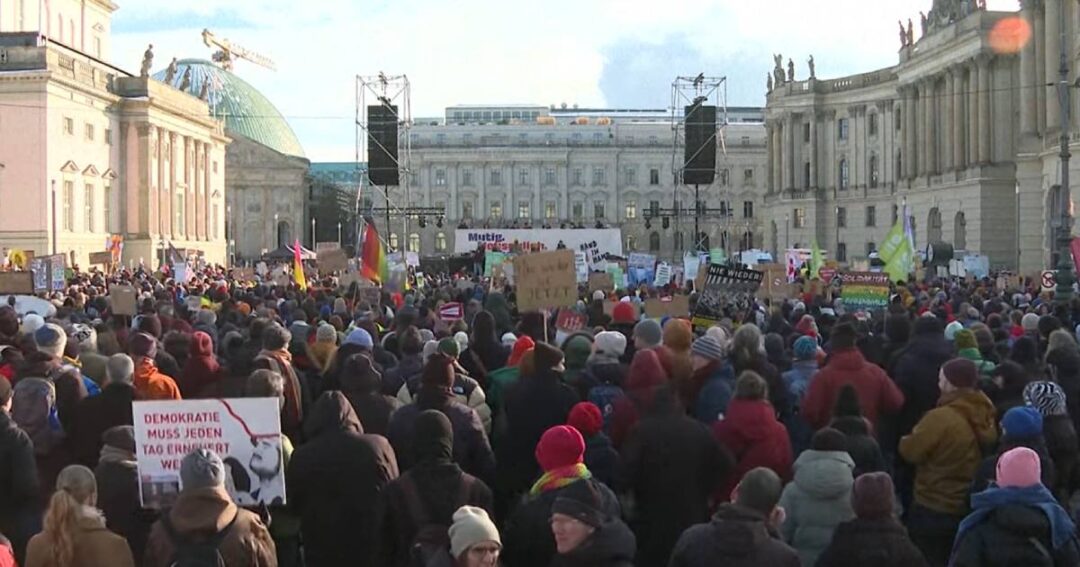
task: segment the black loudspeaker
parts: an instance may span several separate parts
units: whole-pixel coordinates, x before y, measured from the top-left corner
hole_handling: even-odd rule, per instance
[[[683,170],[683,184],[688,185],[708,185],[714,182],[716,165],[716,127],[717,107],[698,103],[684,107],[685,146]]]
[[[373,185],[382,186],[395,186],[400,185],[398,161],[398,114],[396,105],[379,104],[367,107],[368,118],[367,145],[368,177]]]

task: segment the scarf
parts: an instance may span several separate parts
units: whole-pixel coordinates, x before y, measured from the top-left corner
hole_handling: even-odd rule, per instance
[[[577,481],[592,478],[592,474],[582,462],[576,464],[558,468],[545,472],[533,485],[529,492],[530,496],[537,496],[543,493],[547,492],[567,486]]]
[[[301,389],[299,380],[293,368],[291,354],[286,350],[267,351],[263,349],[255,360],[266,360],[270,368],[283,376],[285,380],[284,389],[285,400],[283,428],[298,429],[303,421],[303,411],[301,405]]]
[[[953,551],[955,556],[956,547],[967,532],[986,519],[994,509],[1009,504],[1022,504],[1040,509],[1046,516],[1050,524],[1052,547],[1056,550],[1061,549],[1074,535],[1076,527],[1066,511],[1061,507],[1047,488],[1040,483],[1031,487],[1019,488],[1006,488],[992,487],[971,496],[971,502],[974,509],[959,525]],[[949,565],[953,564],[951,559]]]

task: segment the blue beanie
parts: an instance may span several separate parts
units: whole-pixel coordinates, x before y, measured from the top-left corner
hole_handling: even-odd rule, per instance
[[[1037,409],[1027,406],[1021,406],[1009,409],[1004,415],[1001,421],[1001,425],[1004,431],[1006,438],[1013,439],[1018,439],[1027,438],[1042,434],[1043,430],[1043,419],[1041,414]]]
[[[793,353],[796,360],[811,360],[816,358],[818,345],[815,339],[809,336],[803,336],[795,341],[793,348]]]
[[[365,330],[361,328],[357,328],[350,332],[345,341],[344,344],[354,344],[366,348],[373,348],[373,341],[371,335]]]

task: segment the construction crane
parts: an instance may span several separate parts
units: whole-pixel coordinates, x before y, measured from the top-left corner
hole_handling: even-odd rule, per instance
[[[276,70],[276,64],[269,58],[244,48],[223,38],[219,38],[206,28],[202,32],[203,43],[208,47],[219,49],[212,56],[212,60],[218,63],[226,70],[232,71],[234,59],[243,59],[272,70]]]

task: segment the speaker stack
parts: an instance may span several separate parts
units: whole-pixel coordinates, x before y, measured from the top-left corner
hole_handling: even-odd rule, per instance
[[[379,186],[395,186],[400,185],[398,161],[398,109],[396,105],[382,104],[368,106],[367,150],[368,174],[371,184]]]
[[[716,106],[702,104],[703,101],[698,101],[693,104],[684,108],[685,147],[684,151],[683,184],[688,185],[708,185],[714,182],[716,165],[716,154],[717,110]]]

